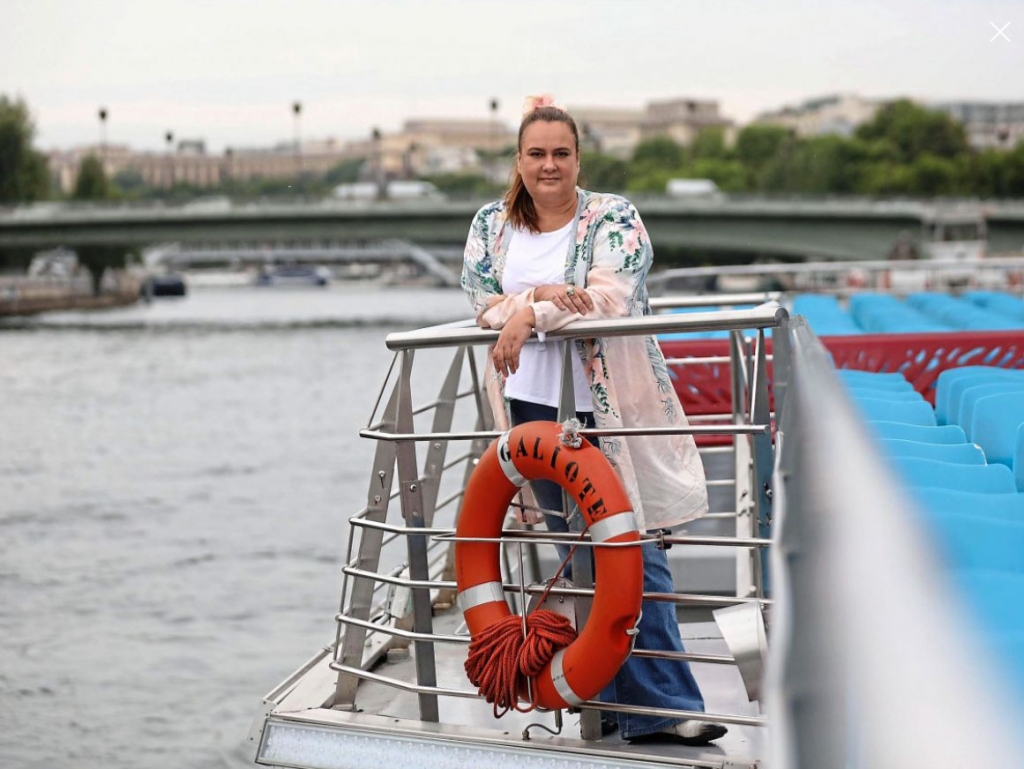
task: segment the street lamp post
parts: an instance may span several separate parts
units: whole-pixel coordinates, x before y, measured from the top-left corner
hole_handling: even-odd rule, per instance
[[[491,138],[491,162],[488,164],[489,168],[489,180],[492,184],[497,182],[497,168],[498,158],[497,137],[499,100],[494,97],[489,103],[491,116],[490,126]]]
[[[104,107],[100,107],[98,111],[98,115],[100,123],[100,135],[101,157],[101,163],[106,174],[107,146],[107,134],[106,130],[108,114],[108,110]]]
[[[169,188],[173,187],[174,181],[174,172],[172,152],[174,136],[173,132],[169,130],[165,132],[166,160],[166,187]]]
[[[372,131],[374,162],[376,174],[377,190],[377,198],[383,200],[386,196],[386,188],[385,175],[383,166],[382,133],[379,128],[374,127]]]
[[[302,171],[301,144],[301,128],[300,124],[301,120],[302,106],[301,102],[295,101],[292,105],[292,110],[294,118],[294,145],[296,164],[296,175],[301,177]]]

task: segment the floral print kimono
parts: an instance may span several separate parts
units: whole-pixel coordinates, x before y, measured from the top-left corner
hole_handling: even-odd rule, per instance
[[[532,305],[536,318],[535,331],[552,331],[584,317],[589,320],[644,316],[650,313],[645,280],[654,257],[647,233],[634,206],[622,196],[578,190],[575,235],[566,256],[565,282],[585,287],[596,306],[585,316],[562,310],[549,301],[534,301],[534,289],[508,296],[488,308],[488,300],[502,294],[501,284],[507,251],[515,230],[506,217],[503,200],[482,207],[473,220],[465,251],[462,285],[469,295],[481,326],[499,330],[518,310]],[[664,358],[653,336],[617,336],[574,341],[590,386],[596,425],[601,428],[687,426],[687,420],[670,380]],[[601,437],[601,449],[620,476],[632,502],[641,530],[672,527],[705,514],[708,507],[704,470],[692,435]],[[509,417],[502,376],[488,364],[485,382],[498,430],[509,430]]]

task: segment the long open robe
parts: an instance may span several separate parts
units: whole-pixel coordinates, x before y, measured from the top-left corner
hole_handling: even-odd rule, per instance
[[[467,291],[481,327],[500,329],[520,309],[533,306],[538,333],[558,329],[573,321],[635,317],[651,314],[645,280],[654,257],[647,233],[635,207],[622,196],[578,190],[575,236],[566,254],[565,282],[585,287],[596,306],[584,316],[557,308],[551,301],[535,301],[533,289],[505,296],[489,307],[489,300],[501,294],[502,276],[509,244],[515,233],[501,200],[484,206],[473,219],[465,251],[462,287]],[[575,341],[590,388],[596,424],[602,428],[687,425],[687,420],[670,379],[664,358],[653,336],[618,336]],[[601,437],[601,448],[623,481],[642,530],[676,526],[707,513],[708,505],[704,470],[692,435]],[[508,430],[509,417],[502,376],[488,364],[485,383],[498,430]]]

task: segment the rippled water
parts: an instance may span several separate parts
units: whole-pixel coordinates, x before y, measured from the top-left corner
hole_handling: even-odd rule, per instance
[[[251,765],[246,736],[260,697],[333,637],[346,519],[363,501],[372,451],[354,433],[365,424],[391,355],[382,344],[386,332],[467,317],[468,307],[460,291],[392,289],[350,284],[325,290],[203,290],[186,298],[95,314],[59,313],[0,326],[0,767],[238,767]]]

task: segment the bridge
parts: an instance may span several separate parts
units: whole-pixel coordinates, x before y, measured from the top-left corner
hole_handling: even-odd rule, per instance
[[[465,242],[471,218],[483,201],[450,201],[446,200],[273,202],[233,204],[225,200],[172,206],[101,206],[46,204],[0,212],[0,248],[41,248],[97,245],[139,247],[168,241],[185,244],[346,242],[356,244],[400,240],[427,250],[449,250]],[[1024,248],[1024,203],[943,202],[940,209],[935,203],[909,200],[881,201],[862,199],[772,199],[750,198],[700,199],[635,198],[655,247],[744,252],[791,258],[860,260],[884,257],[902,232],[921,244],[925,223],[949,209],[983,214],[987,220],[990,252],[1018,251]]]

